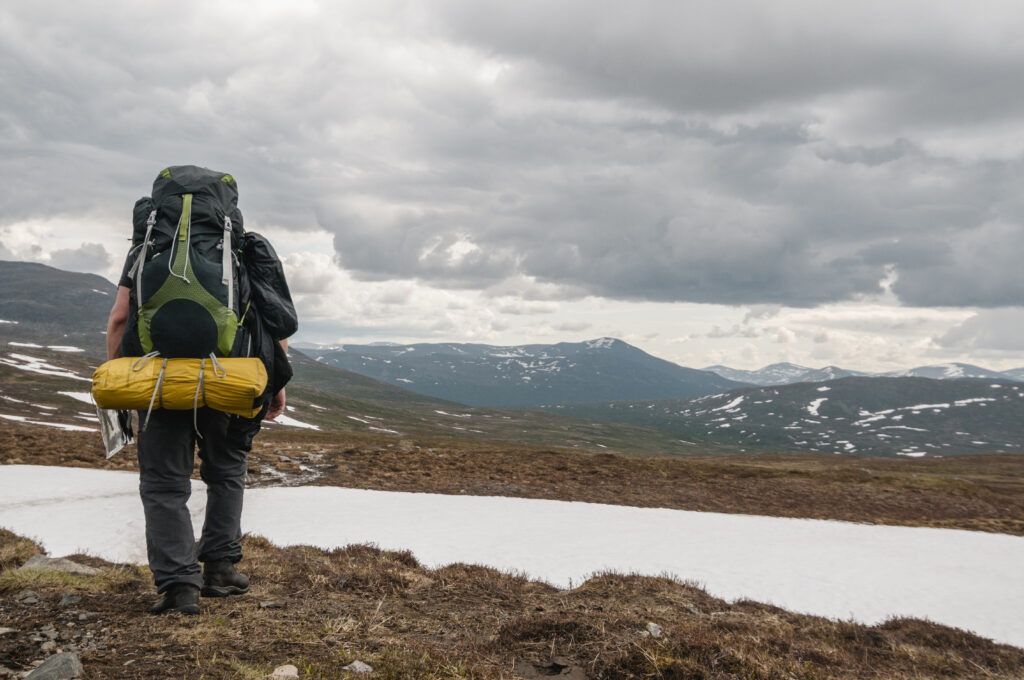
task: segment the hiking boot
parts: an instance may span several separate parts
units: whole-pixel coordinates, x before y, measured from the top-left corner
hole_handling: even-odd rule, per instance
[[[199,588],[191,584],[183,583],[173,583],[163,594],[163,598],[151,607],[150,612],[155,615],[171,613],[178,613],[186,615],[196,615],[200,614],[199,601]]]
[[[233,563],[225,560],[207,562],[204,564],[203,577],[202,595],[206,597],[223,597],[243,594],[249,591],[249,581],[248,577],[237,572]]]

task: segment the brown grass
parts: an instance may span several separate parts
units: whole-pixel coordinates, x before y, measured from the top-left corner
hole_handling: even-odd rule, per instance
[[[19,670],[45,655],[31,636],[53,624],[61,648],[95,639],[98,648],[79,652],[89,678],[265,678],[278,664],[294,663],[307,678],[344,678],[341,667],[358,658],[376,668],[375,678],[446,678],[489,679],[542,676],[560,670],[588,678],[801,678],[1019,678],[1024,668],[1024,650],[997,644],[969,633],[920,620],[896,619],[875,627],[796,614],[748,600],[729,604],[693,586],[670,579],[613,574],[600,575],[568,592],[495,570],[459,564],[435,570],[424,569],[409,555],[358,545],[330,552],[308,547],[277,548],[262,538],[246,537],[243,566],[253,579],[252,593],[242,597],[203,600],[200,617],[152,617],[145,612],[154,597],[146,571],[107,564],[103,574],[74,582],[40,579],[31,583],[43,602],[34,606],[18,603],[13,596],[25,584],[7,572],[0,576],[0,627],[16,628],[17,633],[0,636],[0,664]],[[83,601],[67,609],[57,604],[65,592],[79,593]],[[663,627],[660,638],[642,635],[650,621]],[[3,534],[0,547],[16,540]],[[120,575],[116,587],[109,579],[112,572]],[[260,607],[273,600],[280,608]]]
[[[35,555],[43,552],[41,548],[32,540],[19,536],[4,528],[0,528],[0,570],[17,569]]]

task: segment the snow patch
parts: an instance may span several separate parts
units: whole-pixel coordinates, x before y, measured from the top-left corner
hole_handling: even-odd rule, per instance
[[[91,428],[61,423],[56,423],[44,421],[31,420],[23,416],[4,414],[0,414],[0,418],[21,422],[26,424],[50,427],[70,431],[98,432],[95,428]]]
[[[82,377],[64,368],[50,364],[40,359],[26,355],[20,354],[12,353],[5,357],[0,357],[0,363],[22,370],[41,374],[74,379],[91,382],[91,378]]]
[[[283,414],[278,416],[274,419],[267,422],[293,427],[316,430],[320,430],[319,426],[305,423],[297,420],[286,415]]]
[[[410,550],[428,569],[458,562],[521,572],[563,588],[580,583],[599,570],[652,575],[670,574],[701,583],[712,596],[734,601],[742,598],[766,602],[798,612],[874,625],[895,616],[922,618],[968,630],[1003,643],[1024,646],[1024,584],[1018,572],[1024,561],[1024,538],[992,533],[726,514],[530,499],[392,492],[317,486],[313,487],[247,489],[242,530],[283,546],[305,544],[331,549],[352,544],[373,543],[386,550]],[[138,473],[17,465],[5,467],[0,479],[0,515],[6,528],[38,539],[50,554],[61,555],[84,551],[115,562],[145,563],[145,524],[138,498]],[[199,532],[206,504],[206,486],[195,480],[189,510]],[[542,536],[559,550],[537,550],[536,536]]]
[[[728,403],[722,406],[715,408],[711,409],[712,412],[716,411],[732,409],[736,407],[744,401],[745,397],[741,395]]]
[[[826,397],[813,400],[806,408],[809,414],[813,416],[819,416],[818,410],[823,402],[829,399]]]
[[[60,394],[90,405],[94,405],[94,402],[91,393],[87,392],[58,391],[57,394]]]

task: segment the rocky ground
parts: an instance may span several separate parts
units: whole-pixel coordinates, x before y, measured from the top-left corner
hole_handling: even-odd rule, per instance
[[[257,537],[246,537],[244,568],[254,580],[246,596],[203,600],[201,615],[153,617],[146,610],[155,598],[146,568],[111,564],[86,556],[71,556],[71,561],[93,569],[69,574],[67,564],[24,566],[38,548],[29,541],[0,530],[0,678],[262,678],[273,677],[479,679],[563,677],[577,680],[604,678],[806,679],[817,678],[1020,678],[1024,667],[1024,650],[995,643],[952,628],[904,618],[871,627],[807,616],[748,601],[727,604],[692,586],[669,579],[621,575],[599,576],[568,592],[491,569],[458,564],[434,570],[422,568],[411,555],[358,546],[332,551],[303,547],[278,548]],[[63,667],[64,674],[49,674],[50,663]]]
[[[277,548],[260,537],[246,537],[244,569],[253,577],[253,590],[244,597],[204,600],[200,617],[153,617],[146,612],[156,597],[146,567],[111,564],[88,555],[69,556],[79,567],[30,560],[40,552],[34,542],[0,531],[0,677],[159,678],[258,678],[275,677],[329,678],[364,677],[379,678],[746,678],[783,680],[821,678],[1024,678],[1024,650],[997,644],[965,632],[918,620],[895,620],[873,627],[800,615],[753,602],[725,603],[692,586],[669,579],[621,575],[601,575],[568,592],[480,566],[453,565],[430,571],[409,555],[359,545],[331,552],[308,547]],[[429,440],[277,429],[259,436],[250,459],[250,486],[325,484],[372,489],[576,500],[630,505],[985,530],[1024,535],[1024,456],[978,456],[924,461],[799,455],[639,457],[441,439]],[[134,470],[133,449],[105,461],[95,433],[71,432],[0,421],[0,464],[38,464]]]

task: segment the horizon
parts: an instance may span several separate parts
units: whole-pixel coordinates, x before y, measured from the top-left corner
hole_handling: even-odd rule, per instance
[[[610,2],[495,2],[484,12],[468,0],[446,0],[410,13],[399,3],[248,3],[244,8],[188,2],[171,18],[155,7],[129,6],[102,22],[83,4],[59,0],[42,5],[18,1],[4,11],[7,37],[0,67],[13,95],[1,101],[0,259],[37,262],[117,278],[126,250],[132,206],[163,166],[192,163],[230,172],[238,181],[246,229],[268,235],[284,260],[306,340],[313,342],[466,342],[511,345],[616,337],[678,365],[851,365],[872,373],[960,361],[1003,371],[1024,365],[1024,273],[1015,254],[1024,248],[1024,210],[1017,187],[1024,159],[1024,98],[1015,83],[1024,66],[1024,13],[1014,3],[939,8],[919,0],[831,7],[807,0],[770,4],[739,0],[730,12],[708,1],[685,7],[662,0],[627,6]],[[213,59],[195,59],[195,45],[217,45]],[[231,25],[236,39],[223,41],[221,25]]]

